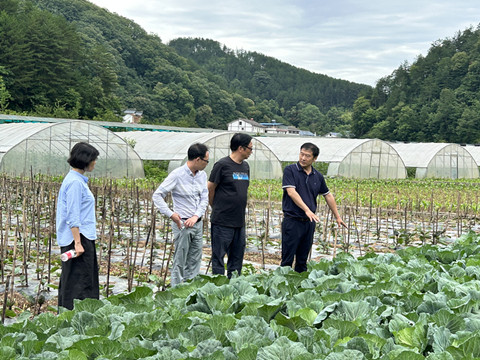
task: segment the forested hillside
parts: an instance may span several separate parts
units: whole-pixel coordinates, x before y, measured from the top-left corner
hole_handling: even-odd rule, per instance
[[[163,44],[159,37],[148,33],[132,21],[102,9],[84,0],[0,0],[0,112],[17,112],[33,115],[118,121],[124,108],[135,108],[144,112],[143,122],[171,125],[225,128],[226,123],[238,117],[247,117],[262,122],[274,119],[322,133],[347,128],[353,102],[363,92],[371,87],[334,79],[296,68],[259,54],[250,54],[254,62],[245,61],[246,52],[233,56],[230,51],[223,52],[231,63],[230,67],[223,54],[218,60],[226,63],[222,71],[233,71],[228,77],[214,70],[210,64],[189,60],[177,53],[179,49]]]
[[[213,40],[205,39],[180,38],[173,40],[169,43],[180,55],[191,59],[209,71],[222,77],[230,89],[238,92],[245,96],[253,99],[257,98],[262,99],[275,100],[281,108],[289,109],[303,101],[317,106],[323,113],[333,106],[351,108],[359,93],[371,88],[369,86],[336,79],[325,75],[312,73],[306,70],[300,69],[273,58],[258,53],[241,50],[234,51]]]
[[[480,31],[478,27],[457,33],[454,37],[435,42],[426,56],[419,56],[413,64],[403,64],[390,75],[379,80],[374,90],[367,96],[359,98],[355,103],[352,118],[353,135],[359,137],[375,137],[387,140],[430,142],[480,143]]]

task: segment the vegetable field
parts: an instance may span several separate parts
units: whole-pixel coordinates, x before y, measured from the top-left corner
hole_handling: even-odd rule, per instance
[[[200,276],[191,282],[166,291],[153,292],[150,287],[137,287],[132,293],[115,295],[103,300],[89,299],[76,303],[75,310],[58,314],[44,313],[28,320],[30,314],[24,313],[16,324],[0,328],[0,358],[5,359],[257,359],[265,360],[350,359],[471,359],[480,357],[480,238],[472,232],[445,248],[432,245],[405,248],[394,254],[369,254],[359,259],[341,251],[334,259],[310,263],[308,271],[298,274],[287,268],[278,268],[274,271],[233,278]]]
[[[437,245],[445,246],[470,231],[479,231],[478,210],[480,206],[478,195],[479,181],[380,181],[327,179],[330,190],[335,194],[340,211],[349,229],[337,229],[323,200],[319,199],[318,213],[322,221],[318,224],[311,259],[318,262],[336,259],[340,253],[361,257],[372,254],[392,253],[408,246]],[[56,311],[56,292],[60,271],[59,251],[55,238],[55,204],[61,180],[49,177],[35,177],[24,179],[1,176],[0,182],[0,302],[3,322],[10,322],[27,310],[32,315]],[[115,181],[103,179],[91,179],[90,186],[96,198],[98,238],[97,243],[101,272],[102,298],[133,291],[137,286],[149,286],[156,290],[166,290],[169,286],[169,273],[173,252],[170,222],[155,211],[150,197],[158,184],[148,180],[134,181]],[[252,276],[262,270],[275,270],[280,262],[281,187],[280,181],[253,181],[250,187],[247,214],[247,248],[243,273]],[[207,212],[204,224],[204,255],[201,274],[209,274],[210,238]]]

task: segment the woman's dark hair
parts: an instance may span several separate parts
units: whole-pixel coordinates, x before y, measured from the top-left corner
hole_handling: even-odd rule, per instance
[[[230,144],[230,148],[232,151],[236,151],[240,147],[248,147],[248,146],[252,140],[252,136],[249,135],[244,133],[236,133],[231,139]]]
[[[99,152],[95,147],[85,142],[81,142],[74,145],[70,152],[70,156],[67,161],[71,167],[83,170],[85,170],[90,163],[98,158]]]
[[[199,157],[203,159],[204,159],[209,148],[205,145],[200,143],[193,143],[189,148],[187,153],[188,157],[188,160],[193,160]]]
[[[307,142],[308,143],[304,143],[301,147],[301,149],[308,150],[306,151],[311,151],[314,158],[318,157],[319,153],[319,148],[315,144]]]

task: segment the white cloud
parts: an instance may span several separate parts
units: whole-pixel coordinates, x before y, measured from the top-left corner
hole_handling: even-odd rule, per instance
[[[200,37],[213,39],[233,49],[241,49],[260,52],[296,66],[337,78],[374,85],[381,77],[388,75],[405,61],[413,62],[419,54],[425,55],[432,43],[440,39],[454,36],[456,32],[478,24],[478,15],[480,11],[480,2],[472,0],[447,1],[411,0],[382,2],[358,0],[245,0],[241,1],[223,0],[196,1],[192,0],[144,0],[140,3],[123,0],[90,0],[96,4],[133,20],[149,32],[157,34],[164,43],[179,37]]]

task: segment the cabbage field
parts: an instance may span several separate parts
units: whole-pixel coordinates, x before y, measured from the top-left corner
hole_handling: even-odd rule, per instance
[[[310,263],[307,273],[298,274],[288,268],[233,278],[200,276],[193,281],[165,291],[154,291],[149,287],[136,287],[132,293],[114,295],[102,300],[87,300],[76,302],[74,311],[64,311],[59,315],[44,313],[30,319],[28,313],[23,313],[17,323],[0,327],[0,359],[243,359],[279,360],[336,359],[471,359],[480,358],[480,238],[472,232],[443,248],[436,246],[408,247],[393,254],[369,254],[358,258],[341,251],[334,259]]]
[[[202,275],[192,282],[173,289],[168,288],[173,249],[170,222],[155,212],[150,196],[159,184],[149,180],[138,181],[93,179],[89,183],[96,200],[98,238],[97,245],[100,265],[101,301],[80,301],[74,310],[57,315],[56,293],[60,271],[59,251],[55,238],[55,204],[61,179],[40,176],[25,179],[2,176],[0,182],[0,296],[1,325],[0,358],[147,359],[341,359],[345,358],[388,359],[456,359],[480,357],[476,340],[480,323],[476,317],[480,299],[477,281],[479,231],[479,181],[411,180],[394,181],[326,179],[348,228],[338,231],[324,202],[320,199],[318,213],[320,217],[308,272],[299,275],[280,266],[281,185],[280,181],[255,181],[251,183],[246,218],[248,236],[243,275],[230,281],[223,277],[209,277],[210,243],[208,212],[205,216]]]

